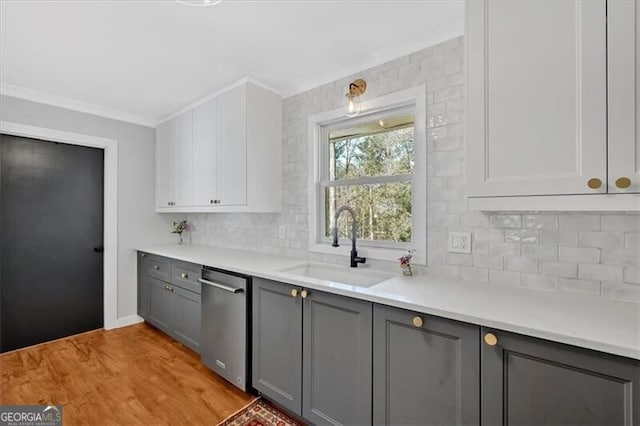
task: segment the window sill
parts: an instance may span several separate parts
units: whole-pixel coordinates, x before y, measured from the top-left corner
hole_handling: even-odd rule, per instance
[[[366,246],[358,247],[357,246],[358,256],[370,259],[393,262],[397,262],[399,258],[406,253],[406,249],[396,248],[386,248]],[[350,257],[351,243],[342,244],[338,247],[333,247],[328,243],[317,243],[309,245],[309,250],[310,252]],[[424,265],[426,264],[425,260],[420,258],[417,253],[412,262],[413,263],[419,265]]]

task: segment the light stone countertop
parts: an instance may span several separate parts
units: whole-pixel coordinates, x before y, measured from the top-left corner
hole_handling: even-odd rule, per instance
[[[227,249],[218,247],[188,244],[182,245],[173,244],[137,248],[144,252],[301,286],[428,314],[605,352],[640,360],[640,304],[577,294],[550,292],[505,285],[470,281],[427,275],[404,277],[398,272],[392,278],[370,287],[358,287],[294,275],[281,270],[306,263],[302,260],[284,258],[245,251]]]

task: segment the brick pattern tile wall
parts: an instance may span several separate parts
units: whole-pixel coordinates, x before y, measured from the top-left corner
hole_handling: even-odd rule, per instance
[[[285,99],[283,106],[283,214],[231,214],[187,215],[193,226],[192,242],[245,249],[296,258],[347,264],[345,257],[308,253],[307,192],[308,155],[307,116],[342,106],[347,84],[358,76],[369,82],[366,95],[370,99],[424,83],[428,91],[428,269],[430,273],[473,280],[505,283],[549,291],[582,293],[601,297],[640,302],[640,214],[636,212],[604,214],[595,213],[517,213],[505,212],[485,214],[467,210],[464,193],[464,104],[463,39],[457,38]],[[471,231],[473,235],[473,254],[447,253],[447,235],[448,231]],[[393,262],[372,262],[374,267],[398,268]],[[278,228],[283,224],[286,229],[286,239],[278,239]]]

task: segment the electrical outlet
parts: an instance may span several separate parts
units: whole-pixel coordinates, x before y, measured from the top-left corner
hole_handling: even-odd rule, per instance
[[[448,251],[455,253],[471,253],[471,232],[449,232],[449,238]]]
[[[278,235],[279,239],[285,239],[286,237],[286,229],[284,225],[280,225],[278,229]]]

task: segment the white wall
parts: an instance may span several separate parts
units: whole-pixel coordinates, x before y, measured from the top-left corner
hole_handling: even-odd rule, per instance
[[[6,96],[0,94],[0,120],[109,138],[118,140],[118,314],[118,318],[126,318],[136,314],[136,257],[134,248],[142,244],[166,242],[173,241],[170,231],[170,217],[155,214],[155,129],[83,113]]]
[[[341,107],[349,82],[358,77],[364,78],[368,85],[365,97],[370,99],[425,83],[428,91],[427,120],[427,153],[428,157],[427,210],[428,270],[434,274],[486,281],[490,280],[555,292],[574,292],[624,300],[640,301],[640,215],[636,212],[604,214],[594,213],[507,213],[485,214],[467,210],[464,189],[464,98],[463,41],[460,37],[285,99],[283,106],[283,213],[267,215],[233,215],[225,214],[191,215],[187,218],[194,226],[192,241],[199,243],[248,249],[279,255],[348,264],[345,257],[308,253],[307,190],[309,143],[307,129],[309,116]],[[474,232],[473,255],[447,253],[447,232],[463,230]],[[285,225],[287,238],[279,240],[277,227]],[[394,264],[371,262],[377,266],[397,268]]]

